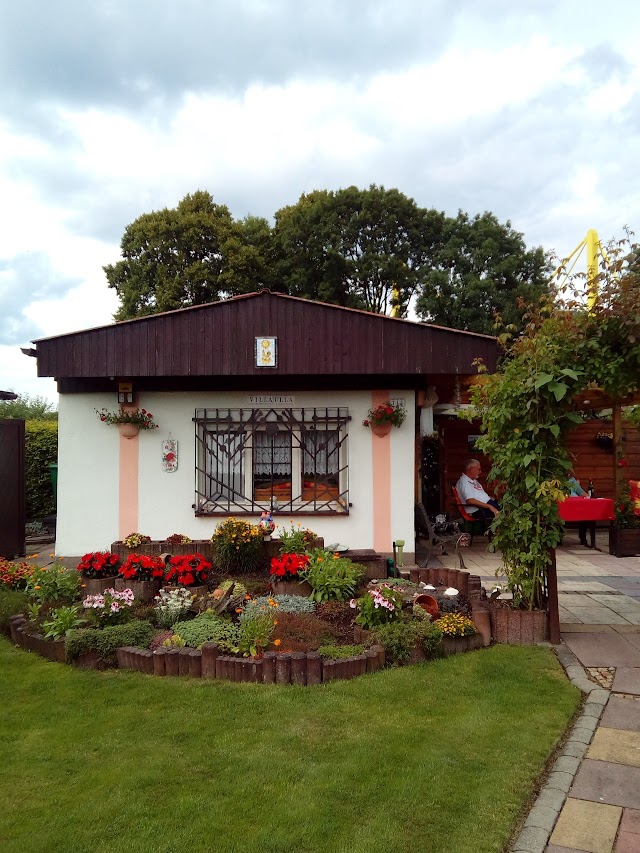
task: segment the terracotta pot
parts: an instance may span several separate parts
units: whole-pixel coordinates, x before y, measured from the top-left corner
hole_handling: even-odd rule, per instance
[[[389,434],[392,428],[392,424],[387,422],[388,423],[376,424],[371,424],[371,430],[373,434],[379,437],[383,437]]]
[[[137,436],[139,432],[139,428],[137,425],[130,423],[119,423],[118,426],[119,432],[122,437],[126,439],[131,439]]]
[[[432,619],[436,619],[439,612],[439,608],[437,600],[433,596],[426,594],[420,594],[415,598],[415,603],[422,607],[425,611],[431,615]]]

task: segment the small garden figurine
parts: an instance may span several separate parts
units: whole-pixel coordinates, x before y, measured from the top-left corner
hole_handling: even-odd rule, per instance
[[[263,511],[258,525],[260,529],[265,537],[270,537],[274,530],[276,526],[272,516],[271,512],[267,511]]]

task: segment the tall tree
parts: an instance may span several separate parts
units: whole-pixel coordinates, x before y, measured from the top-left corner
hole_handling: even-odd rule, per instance
[[[430,256],[439,242],[444,222],[444,215],[433,210],[421,209],[410,199],[397,190],[372,185],[366,191],[353,187],[334,191],[319,190],[302,196],[297,204],[283,208],[275,214],[274,242],[279,260],[279,274],[284,286],[290,294],[383,313],[396,309],[399,316],[405,316],[412,296],[419,287]]]
[[[500,313],[503,323],[521,326],[521,315],[518,307],[519,297],[528,302],[535,301],[549,289],[548,281],[551,269],[548,257],[540,247],[528,251],[521,234],[513,230],[509,221],[503,225],[489,211],[471,218],[461,210],[455,218],[447,218],[441,244],[431,256],[431,265],[416,304],[417,315],[426,320],[446,326],[489,334],[493,334],[494,316]]]
[[[249,217],[241,223],[235,222],[226,206],[215,204],[209,192],[197,191],[181,200],[175,209],[165,209],[141,215],[126,228],[121,243],[122,260],[104,267],[109,286],[117,291],[121,303],[114,319],[121,320],[209,302],[228,294],[257,289],[261,286],[260,275],[263,268],[261,242],[270,231],[267,221]]]

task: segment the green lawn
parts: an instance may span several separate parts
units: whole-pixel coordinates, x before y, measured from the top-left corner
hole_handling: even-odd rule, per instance
[[[241,851],[347,851],[353,853],[436,851],[466,853],[502,850],[545,762],[579,704],[579,692],[566,681],[553,655],[546,649],[501,646],[417,666],[387,671],[311,689],[154,678],[133,673],[78,671],[27,654],[0,639],[0,849],[5,853],[53,853]]]

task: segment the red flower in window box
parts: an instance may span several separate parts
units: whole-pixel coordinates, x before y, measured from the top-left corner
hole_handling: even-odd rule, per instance
[[[202,554],[197,553],[193,554],[181,555],[176,555],[170,558],[165,576],[167,582],[187,587],[189,586],[200,585],[207,581],[212,565]]]
[[[298,573],[306,568],[309,562],[309,557],[305,554],[286,553],[271,559],[270,574],[275,578],[279,580],[299,580]]]
[[[107,552],[91,552],[84,555],[77,567],[77,570],[82,573],[82,576],[88,578],[103,578],[116,576],[120,565],[120,559],[118,555]]]
[[[126,580],[146,581],[157,578],[163,578],[165,573],[165,567],[164,563],[160,558],[136,554],[131,554],[123,565],[118,569],[118,574]]]

